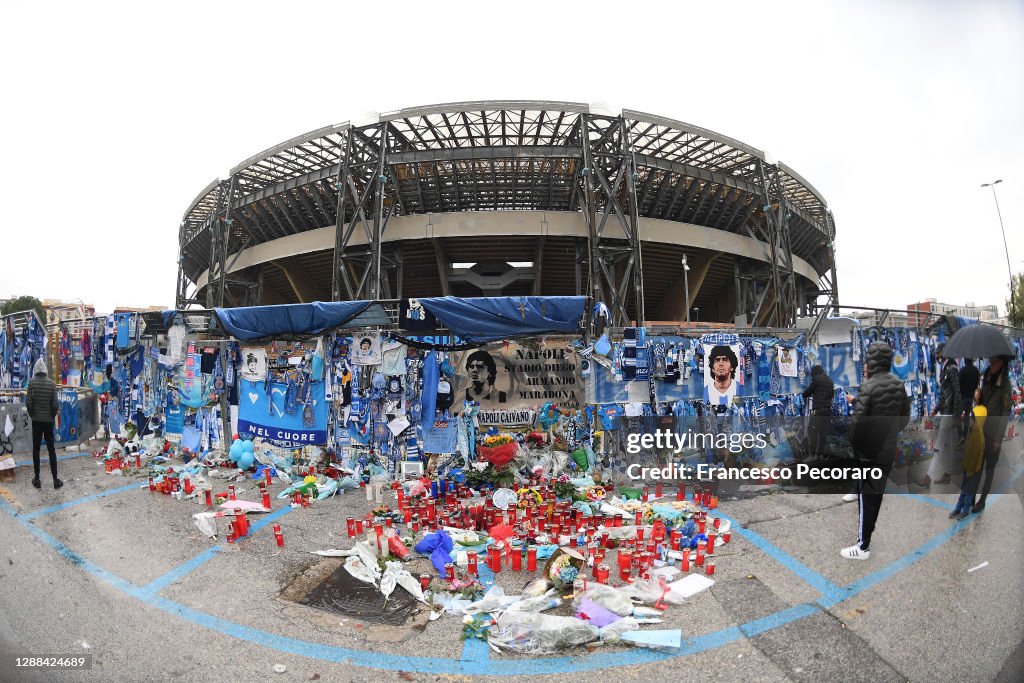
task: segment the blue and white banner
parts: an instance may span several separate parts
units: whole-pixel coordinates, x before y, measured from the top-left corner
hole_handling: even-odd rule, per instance
[[[454,453],[457,445],[457,420],[435,420],[432,424],[424,425],[423,434],[423,450],[428,453]]]
[[[325,399],[325,386],[323,381],[313,382],[311,390],[311,406],[305,406],[299,396],[292,412],[286,408],[288,386],[282,383],[272,382],[268,390],[265,382],[240,379],[239,400],[238,433],[261,438],[279,445],[325,445],[327,440],[328,405]]]
[[[69,442],[74,443],[78,441],[78,393],[73,389],[60,389],[58,393],[58,404],[59,408],[54,433],[55,441],[60,444]]]

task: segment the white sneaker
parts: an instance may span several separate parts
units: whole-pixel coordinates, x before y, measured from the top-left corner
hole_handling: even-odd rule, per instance
[[[842,496],[842,502],[853,502],[858,500],[858,493],[849,493]]]
[[[855,544],[855,545],[845,548],[840,551],[841,556],[848,559],[867,560],[870,558],[870,551],[860,549],[859,544]]]

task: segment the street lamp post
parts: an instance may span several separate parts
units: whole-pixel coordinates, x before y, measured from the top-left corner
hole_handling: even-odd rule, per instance
[[[1010,317],[1012,326],[1012,321],[1015,317],[1016,309],[1013,274],[1008,251],[1008,247],[1005,234],[1005,230],[997,197],[995,186],[1002,182],[1002,179],[997,179],[990,183],[985,183],[981,185],[982,188],[989,187],[991,188],[996,208],[1004,243],[1004,249],[1006,256],[1009,278],[1010,276]]]
[[[694,307],[693,309],[695,313],[696,317],[696,318],[695,322],[699,324],[699,307]]]
[[[686,322],[690,324],[690,312],[688,288],[688,272],[690,269],[687,260],[687,256],[684,254],[682,258],[682,264],[684,275],[684,295],[686,311]]]

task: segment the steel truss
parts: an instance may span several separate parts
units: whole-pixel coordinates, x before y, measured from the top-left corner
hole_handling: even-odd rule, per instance
[[[642,265],[635,183],[636,175],[634,157],[624,118],[583,115],[580,120],[579,133],[583,162],[577,185],[580,206],[587,226],[589,265],[588,280],[590,293],[594,301],[603,301],[608,305],[614,327],[628,325],[631,318],[626,311],[630,293],[635,298],[637,324],[644,325]],[[609,224],[611,219],[621,234],[617,235]]]
[[[262,267],[233,268],[247,247],[327,227],[335,227],[329,290],[333,299],[384,299],[404,296],[401,242],[385,242],[389,221],[397,215],[516,209],[581,213],[587,234],[577,242],[575,289],[609,305],[613,327],[646,321],[641,231],[644,219],[676,221],[748,236],[765,245],[766,261],[736,259],[735,310],[752,324],[789,326],[799,312],[815,314],[838,303],[834,253],[835,224],[822,198],[806,181],[782,164],[769,163],[762,152],[702,128],[627,109],[620,115],[594,113],[586,105],[556,102],[467,102],[409,109],[381,116],[373,124],[328,126],[279,144],[237,165],[226,180],[214,181],[192,202],[180,226],[176,307],[258,304],[261,300]],[[793,271],[795,253],[823,274],[814,288]],[[439,276],[451,270],[439,255]]]

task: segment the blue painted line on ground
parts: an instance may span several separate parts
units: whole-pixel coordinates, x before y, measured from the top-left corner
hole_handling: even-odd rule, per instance
[[[955,504],[949,503],[932,498],[931,497],[919,494],[904,493],[897,495],[913,500],[927,504],[949,511],[953,510],[955,508]]]
[[[16,516],[15,509],[0,497],[0,509],[15,517],[18,522],[33,535],[44,543],[52,548],[60,555],[72,563],[116,588],[127,593],[137,590],[137,586],[106,570],[81,556],[22,516]]]
[[[490,655],[490,647],[482,641],[477,639],[467,639],[464,643],[460,659],[463,661],[484,661],[489,659]],[[478,552],[478,565],[477,563],[478,579],[483,587],[488,590],[495,582],[495,574],[487,565],[484,561],[486,557],[486,552],[481,556]]]
[[[839,596],[842,592],[841,588],[820,574],[814,571],[755,532],[738,524],[735,520],[721,513],[715,513],[720,517],[727,520],[731,523],[733,532],[742,536],[770,557],[785,567],[802,580],[824,596]]]
[[[188,574],[220,554],[220,547],[215,545],[210,547],[191,559],[173,568],[161,576],[142,587],[143,592],[155,594],[172,584],[180,580]],[[275,512],[264,515],[256,522],[251,525],[249,534],[247,538],[264,527],[282,517],[294,508],[287,506]]]
[[[951,511],[955,508],[955,504],[949,503],[921,494],[911,494],[899,494],[915,500]],[[1000,486],[995,489],[996,493],[1008,493],[1014,482],[1024,474],[1024,465],[1016,469],[1010,479]]]
[[[483,662],[490,660],[490,647],[482,640],[475,638],[468,638],[464,643],[460,660],[464,662]]]
[[[55,512],[80,505],[91,501],[131,490],[135,490],[140,488],[142,484],[135,483],[108,490],[63,503],[20,515],[24,520],[32,519]]]
[[[968,526],[978,515],[973,514],[952,524],[948,528],[937,534],[920,546],[886,566],[858,580],[843,589],[847,594],[840,599],[835,599],[824,597],[818,600],[818,604],[827,609],[874,586],[911,565],[938,548]],[[993,505],[1006,494],[995,493],[990,495],[987,506]],[[1019,477],[1024,473],[1024,468],[1020,468],[1012,478],[1006,484],[1007,488]]]
[[[886,566],[850,584],[843,589],[843,595],[837,599],[833,596],[824,596],[816,602],[821,606],[826,609],[857,595],[915,563],[948,541],[970,524],[972,517],[956,522],[923,544]],[[992,503],[997,502],[994,496]]]
[[[58,456],[56,460],[61,461],[79,457],[90,456],[91,452],[86,451]],[[34,464],[32,460],[24,461],[16,462],[16,467],[30,466]],[[48,455],[46,455],[41,458],[43,466],[49,466],[45,464],[48,460]]]
[[[749,622],[740,626],[741,631],[749,638],[782,626],[791,622],[821,611],[817,605],[807,604],[800,604],[773,614]]]
[[[327,645],[292,639],[218,618],[164,598],[145,588],[132,584],[86,560],[28,521],[15,517],[30,532],[63,556],[100,579],[145,604],[209,629],[274,650],[337,663],[346,663],[376,669],[448,674],[517,676],[535,674],[574,673],[656,662],[718,648],[740,639],[776,628],[816,612],[813,606],[799,605],[767,617],[686,640],[678,652],[664,653],[641,649],[576,657],[537,658],[530,660],[458,660],[412,656],[399,656]],[[957,524],[903,558],[840,591],[847,600],[906,567],[937,548],[966,525]],[[0,509],[15,516],[14,508],[0,498]],[[834,596],[823,596],[817,603],[824,607]],[[998,502],[994,495],[991,503]]]
[[[178,565],[141,588],[146,593],[155,594],[174,583],[220,554],[220,547],[215,545],[210,547],[184,563]]]

